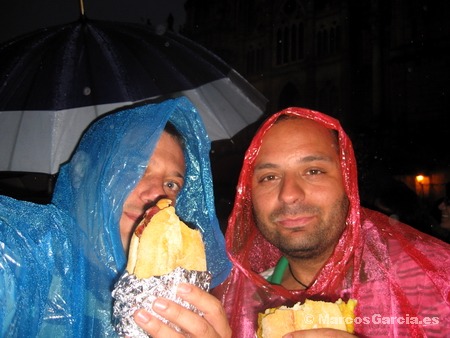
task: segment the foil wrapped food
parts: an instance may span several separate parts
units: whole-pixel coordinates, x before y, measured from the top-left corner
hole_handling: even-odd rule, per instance
[[[179,267],[168,274],[142,279],[137,278],[135,275],[125,272],[120,278],[115,285],[112,295],[114,299],[113,316],[113,320],[116,331],[121,336],[143,338],[147,338],[150,336],[135,323],[133,316],[136,310],[143,308],[162,321],[181,333],[182,329],[171,323],[153,311],[152,306],[155,299],[161,297],[172,300],[186,308],[202,315],[202,313],[192,305],[184,301],[176,295],[177,288],[180,283],[188,283],[209,291],[211,276],[210,272],[189,270]]]

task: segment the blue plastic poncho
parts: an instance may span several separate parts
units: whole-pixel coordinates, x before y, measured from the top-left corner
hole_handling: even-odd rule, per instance
[[[183,136],[186,144],[186,171],[185,184],[177,200],[177,212],[183,220],[197,224],[203,233],[209,270],[212,274],[212,287],[222,282],[229,272],[230,264],[226,256],[223,238],[215,214],[212,181],[209,159],[210,142],[197,112],[187,99],[179,98],[158,104],[146,105],[111,114],[94,123],[85,134],[70,161],[61,167],[52,203],[48,205],[40,205],[0,196],[0,333],[2,337],[93,337],[116,336],[111,321],[112,303],[111,290],[125,268],[126,260],[119,233],[119,221],[124,201],[143,173],[156,143],[167,121],[171,121]]]

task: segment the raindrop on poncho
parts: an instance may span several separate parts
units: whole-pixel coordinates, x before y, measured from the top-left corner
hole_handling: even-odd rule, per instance
[[[146,167],[151,153],[167,121],[171,122],[183,136],[185,143],[186,171],[185,184],[177,199],[177,214],[185,221],[197,225],[202,232],[206,248],[208,269],[212,274],[212,287],[222,282],[229,273],[230,263],[225,253],[223,237],[215,214],[212,181],[209,158],[210,143],[198,113],[187,99],[181,98],[156,104],[144,105],[108,115],[95,122],[84,135],[70,161],[61,167],[51,205],[40,205],[0,196],[0,337],[94,337],[117,336],[112,325],[112,301],[111,290],[125,268],[126,260],[119,233],[119,221],[125,199],[139,180]]]
[[[340,298],[346,301],[350,298],[357,299],[355,326],[356,335],[360,337],[450,337],[450,246],[407,225],[399,223],[391,225],[387,216],[360,206],[357,178],[357,166],[351,142],[337,120],[321,113],[299,108],[289,108],[270,117],[261,127],[247,150],[238,184],[235,202],[226,233],[226,243],[233,265],[229,279],[213,291],[225,305],[234,337],[254,338],[257,327],[257,314],[269,308],[303,302],[306,298],[333,302]],[[282,255],[280,251],[266,240],[256,227],[252,211],[251,186],[253,167],[265,133],[282,113],[310,119],[338,132],[339,138],[341,167],[345,187],[350,203],[346,227],[332,255],[316,275],[315,282],[306,290],[290,291],[279,285],[272,285],[262,277],[261,273],[275,266]]]

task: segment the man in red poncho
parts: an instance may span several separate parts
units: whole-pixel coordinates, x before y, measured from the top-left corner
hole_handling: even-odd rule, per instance
[[[223,302],[235,337],[255,337],[258,314],[268,308],[293,304],[306,299],[330,301],[356,299],[355,335],[361,337],[450,337],[450,245],[401,223],[391,225],[387,216],[360,206],[356,162],[351,142],[336,119],[314,111],[297,108],[289,108],[274,115],[263,124],[247,150],[237,189],[236,199],[226,234],[226,242],[234,267],[227,281],[213,291]]]

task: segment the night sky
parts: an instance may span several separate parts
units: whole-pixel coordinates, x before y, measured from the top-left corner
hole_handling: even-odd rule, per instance
[[[34,30],[55,25],[68,23],[77,20],[81,13],[79,0],[2,0],[0,4],[0,43],[15,37]],[[145,23],[149,20],[155,25],[164,24],[170,12],[175,18],[174,26],[177,31],[179,26],[184,23],[185,17],[183,6],[185,0],[84,0],[85,15],[90,19],[108,20]]]

